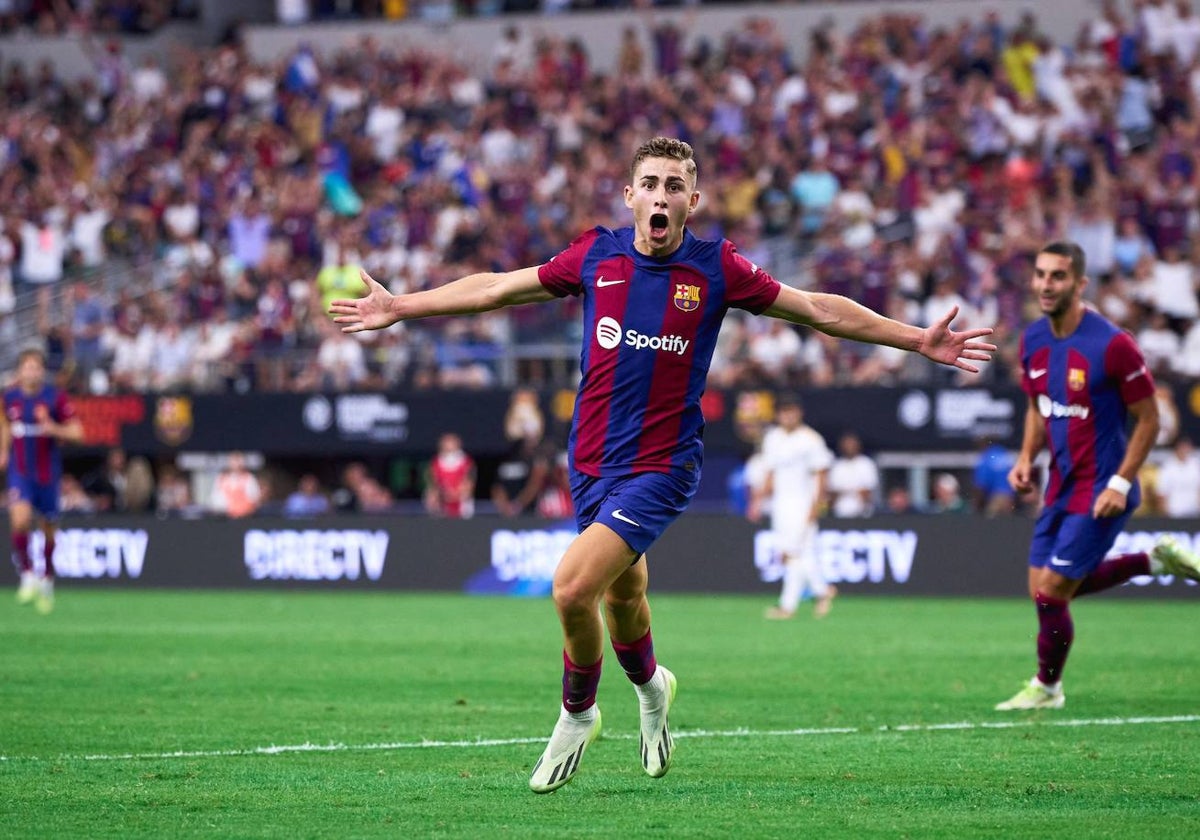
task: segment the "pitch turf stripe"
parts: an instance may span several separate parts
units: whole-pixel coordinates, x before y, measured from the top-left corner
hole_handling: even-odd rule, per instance
[[[1200,714],[1187,715],[1055,720],[1023,720],[885,725],[873,728],[853,727],[802,728],[774,730],[733,729],[729,730],[690,730],[671,733],[672,737],[698,739],[800,737],[861,734],[874,734],[1038,728],[1157,725],[1200,722]],[[546,743],[543,737],[461,740],[434,740],[365,744],[313,744],[277,745],[241,749],[180,751],[145,753],[61,755],[49,758],[36,756],[0,755],[0,762],[28,761],[32,762],[157,760],[203,758],[269,756],[295,753],[396,751],[412,749],[501,747]],[[630,734],[606,734],[603,738],[611,740],[631,740],[641,736]]]

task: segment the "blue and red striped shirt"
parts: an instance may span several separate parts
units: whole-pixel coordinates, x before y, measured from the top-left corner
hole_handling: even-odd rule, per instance
[[[575,470],[596,477],[612,477],[644,472],[700,471],[703,453],[702,436],[704,424],[700,403],[721,323],[729,308],[740,308],[758,314],[774,304],[781,285],[764,270],[739,255],[729,240],[700,240],[685,229],[682,245],[664,259],[643,255],[634,248],[632,226],[614,230],[598,227],[586,233],[540,268],[539,277],[545,289],[558,296],[583,295],[584,337],[581,352],[582,381],[576,401],[568,448]]]
[[[1127,442],[1128,405],[1153,396],[1155,383],[1132,336],[1089,308],[1078,327],[1069,337],[1055,338],[1047,318],[1038,319],[1025,330],[1021,342],[1022,386],[1043,418],[1052,462],[1045,498],[1046,506],[1058,505],[1069,513],[1090,514],[1095,500],[1124,458]],[[1140,503],[1140,491],[1135,482],[1128,501],[1130,511]]]
[[[11,388],[4,392],[4,409],[11,436],[10,455],[8,468],[10,483],[18,477],[42,485],[52,485],[60,480],[62,473],[61,448],[57,439],[46,432],[38,419],[39,407],[44,408],[49,418],[58,423],[64,423],[75,416],[74,408],[65,392],[48,384],[35,394],[27,394],[20,387]]]

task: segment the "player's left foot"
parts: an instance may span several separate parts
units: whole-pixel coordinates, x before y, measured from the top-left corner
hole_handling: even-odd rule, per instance
[[[832,585],[828,585],[826,594],[817,599],[814,608],[814,617],[818,619],[824,618],[830,611],[833,599],[836,597],[838,591],[836,587]]]
[[[55,600],[53,579],[43,578],[39,583],[36,595],[35,606],[36,611],[43,615],[49,614],[53,610]]]
[[[651,777],[658,778],[666,774],[670,767],[674,746],[669,729],[668,713],[676,695],[677,681],[673,673],[659,665],[649,683],[639,689],[640,731],[639,749],[643,768]]]
[[[771,620],[787,620],[794,617],[794,611],[787,610],[777,606],[773,606],[766,610],[764,617]]]
[[[583,719],[573,717],[563,709],[546,748],[533,769],[529,783],[531,789],[537,793],[546,793],[556,790],[571,780],[578,769],[585,750],[599,736],[601,729],[601,716],[598,708],[592,705],[589,716],[579,713]]]
[[[1164,571],[1172,575],[1188,578],[1200,582],[1200,557],[1184,548],[1172,536],[1162,536],[1156,543],[1151,552],[1152,558],[1160,563]]]
[[[38,592],[38,579],[33,571],[21,572],[20,583],[16,595],[16,599],[17,603],[23,605],[32,603],[36,597]]]
[[[1061,683],[1054,686],[1046,686],[1035,676],[1025,687],[1010,699],[996,705],[995,710],[1001,711],[1043,709],[1055,709],[1062,708],[1065,703],[1065,695],[1062,690]]]

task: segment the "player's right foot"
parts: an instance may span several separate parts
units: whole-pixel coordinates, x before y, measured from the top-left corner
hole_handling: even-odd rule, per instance
[[[1010,699],[996,705],[995,710],[1002,711],[1044,709],[1055,709],[1062,708],[1065,703],[1065,697],[1060,684],[1052,687],[1044,685],[1035,676],[1025,687]]]
[[[46,578],[41,580],[38,585],[36,594],[35,607],[38,613],[45,615],[49,614],[54,609],[54,583],[53,579]]]
[[[561,787],[571,780],[578,769],[585,750],[599,736],[601,729],[601,716],[598,707],[593,706],[594,715],[585,720],[577,720],[563,709],[546,748],[533,769],[529,783],[530,789],[537,793],[548,793]]]
[[[833,600],[837,594],[837,588],[832,585],[828,585],[826,593],[824,596],[817,598],[814,608],[814,617],[818,619],[824,618],[829,613]]]
[[[765,618],[772,620],[787,620],[793,618],[794,612],[781,608],[783,607],[774,606],[767,609],[765,613]]]
[[[1160,563],[1164,571],[1172,575],[1188,578],[1200,582],[1200,557],[1182,547],[1172,536],[1162,536],[1156,543],[1151,552],[1152,558]]]
[[[32,603],[38,592],[38,580],[34,572],[21,572],[19,587],[16,594],[16,599],[17,603],[23,605]]]

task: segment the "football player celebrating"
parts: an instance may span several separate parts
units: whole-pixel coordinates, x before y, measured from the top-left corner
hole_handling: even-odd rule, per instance
[[[688,231],[687,222],[700,200],[692,148],[678,139],[654,138],[635,150],[624,197],[633,225],[614,230],[598,227],[585,233],[547,263],[510,272],[473,274],[432,290],[394,296],[364,273],[370,293],[356,300],[334,300],[330,311],[346,332],[384,328],[398,321],[440,315],[476,313],[570,295],[583,296],[584,337],[580,360],[582,374],[568,445],[572,492],[579,534],[561,558],[553,580],[553,598],[564,637],[562,707],[547,747],[533,769],[530,785],[538,793],[554,790],[573,779],[586,749],[600,733],[601,719],[596,700],[606,628],[618,661],[637,691],[640,708],[640,762],[648,775],[661,778],[669,769],[674,750],[667,715],[676,693],[676,676],[657,664],[651,633],[646,551],[687,506],[698,486],[703,456],[701,398],[722,319],[734,307],[812,327],[830,335],[904,348],[941,363],[976,373],[975,361],[988,360],[995,346],[977,341],[992,330],[951,331],[955,309],[925,330],[883,317],[845,297],[805,292],[785,286],[741,256],[729,240],[701,240]]]

